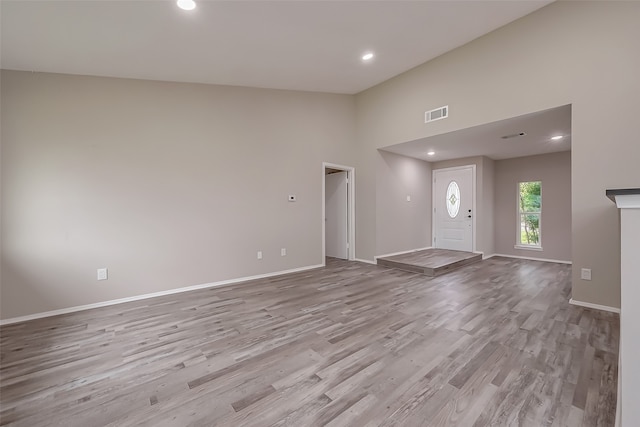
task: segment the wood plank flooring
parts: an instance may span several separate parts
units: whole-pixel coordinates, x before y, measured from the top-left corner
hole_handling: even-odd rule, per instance
[[[424,274],[433,277],[448,273],[464,266],[478,262],[482,260],[482,255],[477,253],[469,252],[432,248],[429,249],[377,259],[377,264],[387,267]]]
[[[571,266],[495,257],[436,278],[360,263],[330,260],[326,268],[226,287],[194,291],[1,327],[0,392],[0,425],[23,426],[357,426],[614,426],[619,326],[618,315],[568,305]]]

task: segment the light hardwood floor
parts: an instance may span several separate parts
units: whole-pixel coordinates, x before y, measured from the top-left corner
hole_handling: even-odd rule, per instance
[[[469,252],[431,248],[423,250],[377,259],[377,264],[387,267],[400,269],[411,272],[421,273],[433,277],[448,273],[462,267],[482,260],[482,254]]]
[[[615,412],[619,325],[617,315],[568,305],[571,266],[495,257],[436,278],[360,263],[330,260],[326,268],[281,277],[151,299],[1,327],[0,425],[22,426],[335,426],[547,426],[613,426]]]

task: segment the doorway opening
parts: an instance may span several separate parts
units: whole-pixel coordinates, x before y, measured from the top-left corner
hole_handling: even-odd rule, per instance
[[[433,202],[432,228],[433,244],[434,248],[471,252],[475,251],[476,233],[476,168],[474,164],[465,166],[433,170]]]
[[[355,169],[352,167],[323,162],[322,173],[322,264],[326,266],[326,257],[333,257],[348,260],[355,260],[355,211],[354,207],[355,181]]]

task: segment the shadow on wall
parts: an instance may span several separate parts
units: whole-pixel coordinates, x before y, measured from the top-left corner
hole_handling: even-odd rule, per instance
[[[388,152],[378,150],[376,174],[376,251],[378,255],[422,248],[429,246],[431,238],[431,214],[430,210],[431,198],[431,165],[425,161]]]
[[[21,316],[25,312],[21,306],[21,301],[26,301],[27,307],[36,307],[39,312],[49,311],[51,306],[59,306],[64,302],[61,294],[52,289],[43,288],[43,286],[38,286],[37,283],[44,283],[35,278],[34,273],[30,273],[29,269],[19,266],[10,259],[12,258],[3,252],[2,267],[2,284],[0,284],[0,319],[7,319]],[[12,283],[11,288],[5,284]]]

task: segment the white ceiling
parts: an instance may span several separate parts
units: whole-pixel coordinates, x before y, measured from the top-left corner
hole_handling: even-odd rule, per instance
[[[0,4],[1,24],[1,67],[6,69],[273,88],[354,94],[375,85],[519,18],[551,2],[550,0],[474,1],[245,1],[197,0],[197,9],[189,12],[178,9],[174,1],[149,0],[145,1],[48,1],[2,0]],[[359,57],[370,49],[377,54],[371,63],[363,63]]]
[[[496,160],[564,151],[569,151],[571,147],[571,105],[564,106],[490,123],[395,145],[383,148],[382,150],[429,161],[439,161],[466,157],[483,156]],[[527,135],[502,140],[502,136],[517,134],[522,132]],[[555,142],[549,138],[556,135],[563,135],[563,139]],[[430,151],[436,152],[432,157],[426,154]]]

